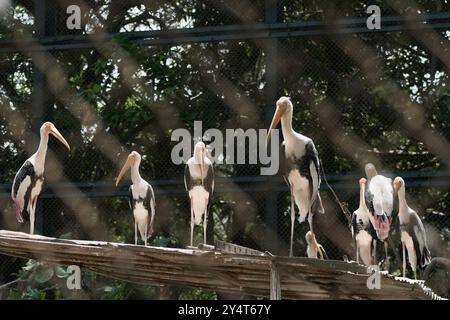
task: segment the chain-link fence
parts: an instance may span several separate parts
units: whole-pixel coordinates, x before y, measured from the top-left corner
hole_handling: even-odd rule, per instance
[[[382,173],[392,178],[398,175],[405,178],[409,204],[419,213],[427,231],[429,248],[434,256],[448,257],[450,236],[448,179],[450,94],[449,89],[450,8],[425,2],[382,2],[382,30],[369,30],[366,26],[366,4],[348,0],[338,7],[322,1],[142,1],[138,3],[106,1],[61,1],[36,5],[26,1],[18,1],[2,10],[0,54],[1,131],[0,158],[0,228],[28,232],[28,225],[18,225],[10,195],[11,184],[18,169],[37,148],[39,127],[44,121],[51,120],[71,145],[70,153],[51,139],[45,174],[46,183],[38,202],[36,232],[48,236],[134,243],[133,217],[128,206],[128,180],[115,189],[114,181],[129,152],[134,149],[143,155],[140,172],[155,188],[157,206],[154,245],[183,247],[189,244],[189,202],[183,183],[184,165],[173,165],[171,132],[179,127],[193,131],[194,121],[202,121],[202,129],[268,129],[278,96],[289,95],[294,105],[293,129],[313,138],[324,170],[321,188],[326,213],[315,218],[317,238],[331,259],[355,259],[354,246],[349,227],[349,219],[324,181],[325,177],[344,206],[351,212],[358,208],[359,180],[366,162],[373,162]],[[289,190],[279,176],[260,176],[260,165],[215,165],[216,183],[211,210],[210,237],[277,254],[288,254],[290,230]],[[14,280],[25,262],[4,256],[0,260],[0,284]],[[295,256],[306,256],[305,234],[309,226],[296,224],[294,250]],[[69,15],[65,8],[74,4],[81,8],[82,29],[68,30],[66,23]],[[398,273],[400,246],[398,225],[394,224],[391,236],[393,240],[391,272]],[[202,234],[198,228],[195,243],[202,241]]]

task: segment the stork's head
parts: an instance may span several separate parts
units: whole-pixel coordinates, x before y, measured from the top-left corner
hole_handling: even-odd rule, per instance
[[[365,178],[361,178],[359,181],[359,185],[362,186],[366,184],[367,183],[367,179]]]
[[[46,122],[41,126],[40,131],[41,137],[44,136],[48,137],[50,134],[54,136],[56,138],[70,150],[70,146],[69,145],[65,139],[54,125],[54,124],[50,122]]]
[[[394,180],[393,185],[394,190],[398,193],[401,188],[403,190],[405,186],[405,184],[404,180],[400,177],[396,177]]]
[[[293,108],[293,107],[292,103],[288,97],[282,96],[284,97],[279,98],[277,102],[276,103],[276,110],[271,123],[266,140],[266,145],[270,139],[272,130],[277,126],[283,116],[288,113],[292,112]]]
[[[310,231],[308,231],[305,236],[305,239],[308,245],[311,245],[315,243],[315,238],[312,232]]]
[[[373,177],[377,175],[378,175],[376,168],[372,163],[367,163],[365,166],[365,171],[367,178],[371,179]]]
[[[320,252],[320,248],[318,243],[316,239],[314,234],[310,231],[308,231],[305,236],[305,241],[306,239],[308,250],[307,248],[307,253],[309,258],[318,258],[318,255],[321,256]]]
[[[141,161],[141,156],[138,152],[134,151],[133,151],[128,155],[127,160],[121,170],[116,180],[116,185],[117,187],[119,183],[122,178],[128,170],[132,167],[139,166]]]
[[[205,165],[206,147],[204,143],[200,141],[196,143],[194,147],[194,156],[195,162],[196,164],[200,164],[201,174],[202,186],[204,183],[204,175]]]

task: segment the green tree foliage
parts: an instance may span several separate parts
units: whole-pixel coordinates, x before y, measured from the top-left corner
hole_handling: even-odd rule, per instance
[[[192,130],[194,120],[202,120],[204,130],[211,128],[266,128],[268,124],[265,96],[267,65],[275,63],[279,70],[281,93],[291,96],[294,106],[294,128],[315,140],[325,172],[330,175],[353,174],[352,189],[341,189],[338,195],[353,209],[357,204],[357,178],[363,174],[362,165],[373,158],[383,170],[391,172],[447,172],[449,164],[432,152],[418,135],[406,130],[403,117],[416,103],[424,113],[420,123],[439,137],[450,140],[449,119],[450,113],[449,70],[440,57],[448,55],[450,33],[435,31],[442,39],[441,56],[412,32],[340,34],[280,39],[278,61],[267,61],[262,40],[212,42],[149,46],[137,44],[119,32],[256,23],[264,21],[264,1],[142,1],[141,5],[130,1],[90,0],[85,2],[92,10],[83,10],[84,30],[65,30],[66,11],[58,8],[55,20],[57,34],[70,34],[108,32],[115,35],[107,44],[94,41],[93,48],[50,51],[51,58],[65,73],[57,82],[67,83],[86,104],[88,112],[76,113],[79,100],[64,101],[60,96],[55,96],[50,109],[53,120],[71,143],[72,150],[64,159],[64,173],[69,181],[100,183],[109,191],[127,150],[136,150],[143,155],[141,172],[149,181],[175,179],[179,193],[157,193],[157,230],[153,245],[177,247],[187,245],[189,237],[188,198],[182,191],[183,166],[173,165],[170,158],[172,130],[180,127]],[[32,127],[33,117],[32,102],[34,69],[29,56],[21,53],[0,53],[0,91],[2,102],[0,113],[0,176],[5,196],[0,198],[0,224],[6,228],[14,226],[14,213],[8,197],[8,186],[19,166],[28,156],[24,149],[24,135]],[[215,237],[263,250],[265,232],[264,215],[265,192],[237,192],[217,193],[212,207]],[[70,231],[73,237],[130,242],[135,241],[132,220],[126,197],[99,197],[82,198],[99,212],[99,218],[108,228],[101,237],[88,234],[76,213],[60,201],[48,200],[47,207],[52,220],[51,236],[59,236]],[[417,188],[408,188],[411,204],[419,211],[432,235],[432,247],[438,255],[449,256],[449,191],[441,189]],[[286,1],[283,10],[286,21],[306,21],[365,16],[366,2],[349,0],[336,5],[326,1]],[[95,277],[89,284],[91,297],[114,299],[157,297],[154,289]],[[32,2],[17,0],[0,24],[0,39],[25,34],[33,22]],[[332,258],[341,259],[344,254],[351,254],[350,235],[345,225],[345,218],[329,196],[324,192],[329,214],[337,216],[347,248],[338,247],[324,234],[319,235]],[[217,176],[226,177],[259,175],[259,165],[221,165],[216,168]],[[50,275],[50,268],[42,274],[29,286],[12,294],[13,298],[48,298],[45,287],[38,280]],[[280,236],[286,240],[290,224],[287,217],[288,200],[284,193],[279,196]],[[399,10],[382,1],[377,1],[385,15],[400,15],[414,10],[408,7]],[[181,298],[216,298],[216,294],[186,289]],[[409,98],[401,103],[402,111],[394,107],[389,98],[399,92]],[[298,255],[304,255],[303,226],[296,229]],[[417,1],[424,13],[444,9],[428,1]],[[375,80],[363,69],[375,61],[381,62]],[[26,124],[8,121],[16,114],[20,114]],[[103,139],[104,132],[115,139],[121,147]],[[53,298],[69,298],[55,288]],[[361,45],[356,48],[350,46],[353,40]],[[354,144],[355,137],[364,143]],[[361,57],[368,65],[357,62]],[[364,60],[368,54],[374,60]]]

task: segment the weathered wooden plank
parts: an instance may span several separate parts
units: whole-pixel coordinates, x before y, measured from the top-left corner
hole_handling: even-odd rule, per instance
[[[366,285],[367,275],[365,266],[341,261],[326,261],[297,257],[281,257],[240,249],[234,253],[194,249],[146,247],[127,244],[92,241],[64,240],[1,230],[0,235],[0,253],[18,257],[38,259],[45,262],[67,265],[76,264],[83,268],[112,278],[144,284],[186,286],[235,293],[278,299],[282,296],[286,299],[309,299],[313,298],[332,299],[429,299],[428,290],[420,285],[400,282],[386,275],[382,275],[382,290],[369,290]]]
[[[281,291],[280,276],[278,268],[276,263],[272,262],[270,265],[270,299],[273,300],[281,300]]]

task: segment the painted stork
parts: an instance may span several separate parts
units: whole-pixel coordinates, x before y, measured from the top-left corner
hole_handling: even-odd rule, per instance
[[[425,268],[431,261],[431,255],[427,245],[425,230],[421,220],[416,212],[408,206],[405,196],[405,181],[400,177],[396,177],[394,180],[394,188],[398,195],[399,203],[399,218],[401,235],[403,258],[403,277],[405,277],[406,271],[406,259],[405,246],[408,254],[408,259],[414,274],[415,279],[417,279],[417,266],[421,269]]]
[[[129,154],[129,155],[116,180],[116,187],[122,178],[129,169],[131,169],[131,176],[132,184],[129,188],[129,205],[132,210],[135,222],[135,244],[137,244],[138,238],[138,229],[145,246],[147,246],[147,241],[152,235],[156,208],[154,191],[151,185],[140,176],[139,169],[141,160],[141,156],[138,152],[134,151]]]
[[[361,257],[363,263],[368,266],[372,265],[371,252],[372,240],[373,238],[371,234],[373,230],[370,220],[370,213],[367,207],[365,200],[365,190],[367,181],[364,177],[359,180],[360,189],[359,208],[353,212],[352,217],[352,236],[355,240],[356,252],[356,260],[359,264],[359,257]]]
[[[49,134],[54,136],[70,150],[70,146],[54,125],[50,122],[45,122],[40,129],[40,141],[38,149],[31,157],[27,159],[16,174],[12,185],[11,196],[15,204],[16,212],[16,217],[19,223],[24,223],[23,215],[26,211],[29,215],[30,221],[30,234],[34,234],[35,211],[38,197],[41,191],[44,180],[44,172],[45,162],[48,145]]]
[[[310,231],[309,230],[306,234],[305,238],[307,243],[307,257],[309,258],[328,259],[328,257],[325,250],[322,245],[318,243],[314,234]]]
[[[301,223],[308,219],[310,230],[313,234],[313,214],[318,212],[325,213],[322,204],[319,192],[320,182],[320,167],[318,154],[313,141],[309,138],[293,130],[292,126],[293,110],[293,106],[289,98],[285,97],[280,97],[276,104],[276,110],[270,126],[266,141],[266,145],[270,138],[272,131],[281,120],[281,124],[284,140],[280,147],[280,170],[285,180],[290,187],[291,201],[291,226],[290,249],[290,256],[293,256],[293,245],[294,225],[296,216],[294,202],[299,210],[298,222]]]
[[[193,237],[194,225],[200,225],[203,218],[204,242],[206,245],[206,239],[207,223],[210,199],[212,198],[214,187],[214,174],[213,165],[210,159],[206,155],[206,148],[204,143],[200,141],[195,144],[193,157],[192,157],[187,161],[185,169],[184,180],[185,187],[188,192],[190,200],[191,218],[191,226],[190,245],[193,246]]]
[[[394,203],[394,199],[392,183],[392,179],[391,179],[379,174],[373,164],[369,163],[365,167],[365,171],[368,181],[366,191],[366,203],[370,213],[370,219],[371,223],[375,229],[377,239],[373,239],[373,250],[374,260],[376,264],[376,246],[377,240],[382,241],[384,245],[386,263],[388,263],[387,244],[386,240],[389,235],[390,227],[392,220],[392,214]]]

